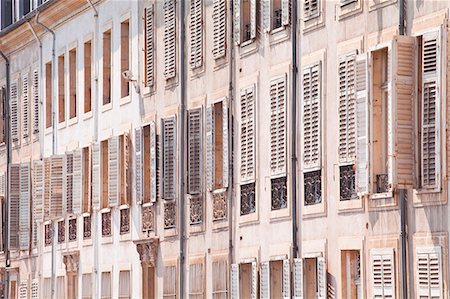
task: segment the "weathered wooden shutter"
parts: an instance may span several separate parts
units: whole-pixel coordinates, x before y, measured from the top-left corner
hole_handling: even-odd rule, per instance
[[[191,0],[190,13],[190,41],[191,53],[190,60],[191,68],[197,68],[202,66],[203,60],[203,0]]]
[[[63,210],[63,170],[64,156],[51,156],[51,167],[50,174],[51,178],[50,185],[51,190],[50,195],[51,196],[50,203],[50,217],[55,218],[62,217],[63,213],[62,208]]]
[[[33,73],[32,91],[33,109],[33,134],[38,134],[40,125],[39,120],[39,104],[40,106],[39,99],[39,75],[38,70],[34,70]]]
[[[260,267],[260,299],[270,299],[271,294],[270,289],[270,262],[261,262]]]
[[[120,177],[121,177],[119,161],[120,153],[120,145],[119,136],[114,136],[108,139],[108,202],[109,206],[117,206],[119,202],[120,190]]]
[[[240,297],[240,285],[239,264],[232,264],[231,267],[231,298],[234,299],[239,299]]]
[[[63,208],[64,214],[66,213],[71,214],[73,211],[73,154],[72,152],[68,152],[64,157],[64,167],[63,176],[64,182],[63,187],[64,185],[63,192]]]
[[[33,223],[32,230],[33,245],[37,247],[38,241],[38,227],[39,229],[38,223],[42,223],[44,219],[44,162],[39,160],[33,162],[33,168],[32,172],[33,174],[32,179],[33,177],[32,183],[33,188],[32,195],[32,219]]]
[[[73,151],[72,177],[72,212],[76,214],[82,214],[82,194],[83,190],[82,183],[82,149],[77,149]]]
[[[9,208],[9,241],[11,249],[17,249],[19,245],[19,234],[20,200],[20,164],[12,164],[10,168],[9,189],[9,199],[10,203]]]
[[[229,184],[229,171],[230,167],[229,163],[229,135],[228,124],[229,126],[228,119],[229,115],[228,106],[228,102],[227,98],[224,98],[222,102],[222,125],[223,129],[222,132],[222,157],[223,171],[222,176],[223,188],[227,188]]]
[[[170,79],[175,77],[176,73],[176,0],[164,0],[164,60],[165,66],[164,75],[166,79]]]
[[[50,211],[51,193],[51,158],[44,158],[44,205],[43,203],[44,220],[45,220],[49,219],[50,215]]]
[[[264,0],[262,1],[263,19],[263,31],[267,33],[271,31],[272,27],[272,20],[273,16],[272,9],[272,0]]]
[[[31,283],[31,299],[39,299],[39,280],[38,278],[34,278]]]
[[[366,195],[369,191],[369,114],[369,84],[368,63],[367,54],[359,54],[355,60],[355,72],[356,94],[356,181],[357,193],[360,195]]]
[[[282,174],[286,172],[286,149],[287,145],[286,136],[286,95],[287,91],[286,84],[286,75],[270,80],[270,110],[271,114],[270,123],[270,139],[271,157],[270,161],[271,171],[272,174]]]
[[[10,92],[10,112],[11,134],[11,141],[16,144],[19,140],[19,109],[18,88],[18,84],[17,80],[12,82],[11,81]]]
[[[284,260],[283,259],[282,285],[282,297],[283,299],[287,299],[291,298],[291,277],[290,264],[290,260],[288,259]]]
[[[441,120],[440,116],[441,110],[441,99],[440,95],[441,89],[440,84],[441,62],[440,31],[435,31],[423,35],[422,44],[422,68],[421,73],[422,77],[421,84],[422,95],[421,104],[421,154],[421,186],[425,188],[433,188],[439,191],[441,180],[441,158],[440,136]]]
[[[19,246],[20,250],[26,250],[29,248],[30,240],[30,220],[31,216],[30,213],[31,201],[30,203],[31,195],[30,193],[31,189],[31,175],[30,162],[20,164],[20,196],[19,223]]]
[[[227,30],[226,29],[227,17],[226,13],[227,1],[225,0],[213,0],[213,52],[213,58],[218,59],[224,57],[226,53],[226,42],[227,38],[226,34]]]
[[[257,6],[256,4],[257,0],[250,0],[250,37],[252,40],[256,38],[257,22]]]
[[[252,262],[251,265],[251,299],[257,299],[258,295],[258,284],[257,286],[258,278],[258,273],[257,264],[256,262]]]
[[[138,204],[142,204],[143,200],[143,168],[142,163],[143,159],[142,154],[142,144],[143,140],[142,135],[142,129],[143,128],[139,127],[135,129],[135,181],[136,199],[136,203]]]
[[[319,299],[323,299],[327,298],[327,270],[326,261],[324,257],[318,257],[317,260],[317,279],[318,289],[317,298]]]
[[[202,141],[202,108],[192,109],[188,111],[188,178],[188,190],[189,194],[196,194],[200,193],[202,189],[201,184],[202,178],[201,173],[202,165],[201,167]]]
[[[150,180],[150,198],[151,202],[156,202],[157,198],[157,179],[158,174],[157,167],[157,159],[158,161],[157,152],[157,140],[156,123],[151,121],[150,126]]]
[[[29,92],[28,75],[24,75],[22,79],[22,138],[25,139],[29,137],[30,135],[30,125],[29,121],[30,117],[30,109]]]
[[[394,256],[393,249],[374,249],[371,253],[372,287],[372,298],[395,298],[395,279],[394,260]]]
[[[420,298],[443,298],[443,278],[442,255],[442,250],[440,246],[434,247],[418,247],[416,250],[416,269],[417,273],[416,276],[417,296]]]
[[[281,0],[282,14],[282,25],[285,26],[289,25],[290,21],[290,0]]]
[[[176,135],[176,119],[174,115],[173,117],[169,117],[162,120],[163,136],[163,178],[164,176],[163,185],[163,191],[164,199],[174,199],[176,194],[176,159],[177,149],[176,144],[177,140]]]
[[[241,42],[241,16],[240,18],[241,12],[241,0],[236,0],[238,1],[233,1],[234,7],[233,6],[234,18],[234,39],[236,44],[239,45]]]
[[[240,94],[241,106],[240,140],[241,154],[241,181],[253,181],[255,178],[255,107],[255,85],[241,90]]]
[[[304,7],[303,5],[304,13],[304,19],[307,20],[319,16],[320,12],[319,8],[320,0],[304,0]]]
[[[145,9],[145,52],[146,74],[146,85],[150,87],[154,86],[154,7],[152,3],[150,6]]]
[[[214,145],[214,115],[212,106],[208,106],[206,109],[206,182],[208,190],[213,190],[214,174],[213,168],[215,156]]]
[[[320,63],[303,69],[303,163],[305,169],[317,168],[321,166],[321,66]]]
[[[92,207],[95,209],[100,209],[100,174],[101,176],[100,167],[100,144],[97,142],[92,145]]]

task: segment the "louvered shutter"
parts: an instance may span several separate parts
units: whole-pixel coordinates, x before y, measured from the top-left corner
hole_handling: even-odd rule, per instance
[[[415,83],[417,43],[417,38],[410,36],[396,36],[394,39],[394,53],[395,57],[391,60],[393,69],[393,78],[390,83],[392,95],[391,97],[393,109],[392,132],[395,138],[391,147],[394,151],[393,156],[395,160],[394,168],[389,173],[392,177],[391,182],[397,186],[404,188],[413,186],[414,178],[414,123]]]
[[[28,75],[24,75],[22,79],[22,138],[25,139],[29,137],[30,135],[30,126],[29,122],[30,116],[30,111],[29,92]]]
[[[366,195],[369,191],[369,111],[369,84],[368,63],[367,54],[361,54],[356,57],[355,62],[355,72],[356,94],[356,184],[358,195]]]
[[[252,262],[251,265],[251,299],[256,299],[258,295],[258,284],[257,286],[258,278],[257,262]]]
[[[130,138],[128,132],[124,132],[120,139],[120,143],[119,162],[119,168],[121,176],[120,178],[119,193],[120,194],[119,203],[121,205],[125,204],[129,205],[131,200],[131,184],[130,179],[131,181],[130,164]]]
[[[142,144],[143,140],[142,133],[142,129],[143,128],[139,127],[135,129],[135,181],[136,199],[136,203],[138,204],[142,204],[143,200],[143,168],[142,163],[143,159],[142,154],[142,148],[143,148]]]
[[[20,164],[13,164],[10,166],[9,191],[9,203],[10,201],[9,210],[9,241],[11,249],[17,249],[19,242],[19,231],[20,197]]]
[[[154,86],[154,7],[152,3],[150,6],[145,9],[145,52],[146,74],[146,85],[150,87]]]
[[[94,209],[100,209],[100,174],[101,176],[100,169],[100,144],[97,142],[92,145],[92,205]]]
[[[372,297],[377,298],[389,298],[395,299],[395,279],[394,260],[393,249],[379,249],[377,250],[372,250],[371,254],[372,286]]]
[[[227,188],[229,184],[229,143],[228,116],[229,112],[228,107],[228,101],[226,97],[222,102],[222,124],[223,128],[222,133],[222,155],[223,171],[222,176],[223,188]]]
[[[22,163],[20,166],[20,189],[19,228],[19,246],[20,250],[26,250],[29,248],[30,240],[30,209],[31,201],[30,203],[31,179],[31,174],[30,163]]]
[[[63,207],[64,213],[72,214],[73,210],[73,154],[72,152],[68,152],[64,157],[64,171],[63,176],[64,180],[63,203]]]
[[[317,298],[319,299],[323,299],[327,298],[327,270],[326,261],[324,257],[318,257],[317,260],[317,277],[318,291]]]
[[[32,93],[33,107],[33,134],[38,134],[39,132],[39,125],[40,127],[39,118],[39,104],[40,106],[39,99],[39,77],[38,70],[34,70],[33,73]]]
[[[202,66],[203,58],[203,0],[191,0],[190,13],[190,38],[191,42],[190,45],[191,49],[191,53],[190,60],[191,68],[197,68]]]
[[[320,0],[304,0],[304,7],[303,5],[304,11],[304,16],[305,20],[308,20],[315,17],[319,16],[320,11],[319,8]]]
[[[58,218],[62,216],[63,202],[63,170],[64,156],[51,156],[51,165],[50,174],[51,178],[50,185],[51,190],[50,195],[51,196],[50,201],[50,216],[53,218]]]
[[[250,27],[251,25],[250,32],[250,37],[252,40],[256,38],[256,34],[257,18],[257,8],[256,4],[257,0],[250,0]]]
[[[416,255],[416,278],[417,294],[419,298],[443,298],[443,279],[442,256],[442,250],[440,246],[435,247],[418,247]]]
[[[285,26],[289,25],[290,21],[290,0],[281,0],[282,12],[282,25]]]
[[[270,262],[261,262],[260,267],[260,299],[269,299],[271,298],[270,287]]]
[[[120,145],[119,136],[112,136],[108,141],[108,202],[109,206],[117,206],[119,202],[120,190],[120,177],[121,177],[119,161],[120,153]]]
[[[206,109],[206,180],[207,188],[209,191],[213,190],[214,174],[213,168],[215,156],[214,143],[214,120],[213,107],[209,106]]]
[[[82,189],[83,191],[82,184],[82,149],[77,149],[73,151],[73,177],[72,182],[73,180],[72,189],[72,212],[76,214],[82,214]]]
[[[26,280],[21,280],[19,285],[18,296],[19,299],[28,299],[28,281]]]
[[[7,173],[4,172],[0,173],[0,197],[3,197],[4,199],[6,192],[5,194],[6,186],[6,174]]]
[[[240,284],[239,265],[237,264],[232,264],[231,267],[231,298],[234,299],[239,299],[240,297]]]
[[[218,59],[224,57],[226,52],[226,29],[227,25],[226,23],[227,19],[226,10],[227,3],[226,0],[213,0],[213,58]]]
[[[266,33],[270,32],[272,27],[271,22],[272,24],[272,0],[264,0],[262,1],[263,19],[263,28]]]
[[[188,111],[188,174],[188,190],[189,194],[197,194],[201,192],[201,180],[202,182],[201,173],[202,166],[201,168],[202,138],[201,140],[202,132],[202,112],[201,107],[197,109],[193,109]]]
[[[163,189],[164,199],[174,199],[176,192],[176,177],[175,179],[176,171],[176,148],[176,119],[174,116],[163,119],[162,123],[163,131],[163,178],[164,176],[163,185]]]
[[[0,144],[1,144],[5,143],[6,135],[5,129],[6,121],[5,115],[6,117],[5,104],[4,106],[6,99],[6,90],[5,86],[1,86],[0,89],[0,112],[2,116],[0,119]]]
[[[283,299],[287,299],[291,298],[291,277],[290,264],[290,260],[288,259],[284,260],[283,259],[282,285],[282,297]]]
[[[439,191],[441,178],[440,163],[441,150],[440,149],[440,135],[441,121],[440,117],[441,109],[441,99],[440,94],[441,90],[440,83],[441,62],[440,57],[441,53],[440,40],[440,31],[435,31],[423,35],[422,44],[422,77],[421,121],[421,186],[425,188],[433,188]]]
[[[165,66],[164,75],[166,79],[170,79],[175,77],[176,71],[176,0],[164,0],[164,58]]]
[[[271,80],[270,85],[270,107],[271,111],[270,126],[270,138],[271,158],[270,162],[272,174],[282,174],[286,172],[286,146],[287,148],[286,136],[286,74],[281,77]]]
[[[42,161],[33,161],[32,179],[33,177],[32,184],[33,188],[32,197],[32,219],[33,223],[32,230],[33,245],[37,247],[38,241],[38,227],[39,229],[38,223],[41,223],[44,219],[44,162]]]
[[[241,12],[241,0],[236,0],[238,1],[233,1],[234,7],[233,6],[234,18],[234,39],[236,44],[239,45],[241,42],[241,16],[240,18]]]
[[[305,169],[317,168],[321,166],[321,64],[316,64],[314,65],[303,69],[303,163]]]
[[[157,198],[157,174],[158,176],[157,168],[157,142],[156,123],[151,121],[150,126],[150,177],[151,175],[150,182],[150,196],[151,202],[156,202]]]
[[[11,134],[11,141],[16,144],[19,140],[19,109],[18,88],[18,83],[19,82],[15,81],[11,83],[10,90],[10,112]]]
[[[31,299],[39,299],[39,280],[36,278],[32,280],[31,287]]]
[[[51,193],[51,158],[45,158],[44,161],[44,206],[43,204],[44,220],[45,220],[49,219],[50,215],[50,211]]]
[[[240,140],[241,154],[241,182],[252,181],[255,179],[255,123],[255,85],[241,90],[240,94],[241,106]]]

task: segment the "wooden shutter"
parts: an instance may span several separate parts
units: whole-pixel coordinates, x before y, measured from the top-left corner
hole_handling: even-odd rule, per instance
[[[234,299],[239,299],[240,297],[240,288],[239,284],[240,280],[239,269],[239,265],[237,264],[232,264],[231,267],[231,298]]]
[[[291,298],[291,279],[290,264],[290,260],[288,259],[284,260],[283,259],[282,285],[282,297],[283,299],[287,299]]]
[[[327,270],[326,261],[324,257],[318,257],[317,260],[317,277],[318,291],[317,298],[319,299],[323,299],[327,298]]]
[[[68,152],[64,157],[64,170],[63,179],[64,177],[63,207],[64,213],[72,214],[73,210],[73,154],[72,152]]]
[[[151,121],[150,126],[150,180],[150,198],[151,202],[156,202],[157,198],[157,178],[158,174],[157,167],[157,159],[158,161],[157,152],[157,140],[156,123]]]
[[[62,217],[63,202],[63,170],[64,156],[51,156],[51,161],[50,178],[51,176],[50,186],[51,190],[50,195],[51,196],[50,203],[50,216],[53,218],[57,218]]]
[[[22,138],[25,139],[29,137],[30,135],[30,122],[29,124],[30,116],[30,111],[29,92],[28,75],[24,75],[22,79]]]
[[[421,161],[421,187],[440,190],[441,173],[440,169],[441,161],[440,133],[441,123],[440,112],[441,114],[441,99],[440,95],[441,89],[440,83],[441,63],[440,57],[441,53],[440,40],[440,31],[435,31],[423,35],[422,44],[422,68],[421,72],[422,78],[422,84],[421,88],[422,92],[421,105]]]
[[[282,25],[285,26],[289,25],[290,21],[290,0],[281,0],[282,14]]]
[[[40,106],[39,99],[39,77],[38,70],[34,70],[33,73],[32,93],[33,107],[33,134],[38,134],[40,125],[39,120],[39,104]]]
[[[162,120],[163,136],[163,178],[164,176],[163,185],[163,191],[164,199],[174,199],[176,194],[176,159],[177,149],[176,144],[177,140],[176,135],[176,119],[174,115],[173,117],[169,117]]]
[[[228,127],[229,123],[228,118],[229,117],[228,102],[227,98],[224,98],[222,102],[222,124],[223,128],[222,133],[222,155],[223,171],[222,176],[223,188],[227,188],[229,184],[229,167],[230,169],[229,160],[229,132]]]
[[[143,169],[142,144],[143,140],[142,133],[142,129],[143,128],[139,127],[135,129],[135,181],[136,199],[136,203],[138,204],[142,204],[143,200]]]
[[[242,182],[249,181],[253,181],[255,177],[255,106],[255,85],[241,90],[240,94],[241,110],[240,136],[241,158],[241,168],[240,170]]]
[[[241,12],[241,0],[236,0],[238,1],[233,1],[234,7],[233,6],[234,18],[234,39],[236,44],[239,45],[241,42],[241,16],[240,18]]]
[[[164,75],[166,79],[170,79],[175,77],[176,71],[176,0],[164,0],[164,60],[165,66]]]
[[[270,291],[270,262],[261,262],[260,267],[260,299],[270,299],[271,292]]]
[[[257,8],[256,4],[257,0],[250,0],[250,37],[252,40],[256,38],[256,34],[257,18]]]
[[[6,190],[6,172],[2,172],[1,174],[0,172],[0,197],[3,197],[4,199],[6,192],[5,192]]]
[[[376,249],[371,251],[372,288],[372,297],[377,298],[390,298],[395,299],[395,279],[394,260],[394,256],[393,249]]]
[[[213,106],[208,106],[206,109],[206,180],[207,188],[209,191],[213,190],[214,174],[213,168],[215,156],[214,143],[214,119]]]
[[[11,249],[16,249],[19,245],[19,228],[20,206],[20,164],[12,164],[10,168],[9,189],[9,199],[10,203],[9,208],[9,240]]]
[[[257,264],[256,262],[252,262],[251,265],[251,299],[257,299],[258,293],[258,284],[257,286],[258,278],[258,273]]]
[[[97,142],[92,145],[92,205],[94,209],[100,209],[100,174],[101,176],[100,167],[100,144],[101,143]]]
[[[44,162],[39,160],[33,162],[33,171],[32,169],[33,174],[32,178],[33,178],[32,184],[33,188],[32,195],[32,213],[33,228],[32,226],[33,232],[33,244],[35,247],[38,243],[38,222],[41,223],[44,219]]]
[[[121,177],[119,161],[120,153],[120,145],[119,136],[114,136],[109,139],[108,144],[108,200],[109,206],[116,206],[119,204],[120,188],[120,177]]]
[[[150,87],[154,86],[154,7],[152,3],[150,6],[145,9],[145,52],[146,74],[146,86]]]
[[[120,194],[119,203],[121,205],[125,204],[129,205],[131,200],[131,184],[130,179],[131,181],[130,164],[130,138],[128,132],[124,132],[119,138],[120,143],[119,162],[119,167],[120,173],[119,180],[120,178],[119,193]]]
[[[11,134],[11,141],[16,144],[19,140],[19,109],[18,88],[18,84],[17,80],[11,83],[10,90],[10,112]]]
[[[44,213],[44,220],[49,219],[50,215],[50,211],[51,193],[51,158],[44,158],[44,203],[43,207]]]
[[[203,284],[204,280],[203,267],[203,263],[195,263],[189,265],[189,298],[204,298],[204,288]]]
[[[119,274],[119,298],[131,298],[131,273],[128,269],[127,271],[120,271]]]
[[[368,194],[369,190],[369,112],[369,84],[368,63],[367,54],[361,54],[356,57],[355,62],[355,72],[356,94],[356,183],[357,193],[360,195]]]
[[[213,0],[213,58],[218,59],[224,57],[226,54],[226,45],[227,35],[226,37],[227,31],[227,13],[226,15],[227,1],[225,0]]]
[[[30,222],[31,214],[30,216],[31,196],[30,192],[31,190],[31,174],[30,163],[22,163],[20,166],[20,189],[19,228],[19,246],[20,250],[26,250],[29,248],[30,240]]]
[[[442,255],[442,250],[440,246],[435,247],[418,247],[416,250],[416,278],[417,294],[419,298],[443,298],[443,278]]]
[[[307,20],[319,16],[320,13],[319,6],[321,0],[304,0],[304,7],[303,5],[304,11],[304,19]]]
[[[191,0],[190,11],[190,41],[191,53],[190,60],[191,68],[197,68],[202,66],[203,60],[203,0]]]
[[[320,63],[303,69],[303,163],[305,169],[318,168],[321,166],[321,66]]]
[[[197,194],[202,191],[201,184],[202,178],[201,173],[202,165],[201,161],[202,147],[202,108],[192,109],[188,111],[188,178],[188,190],[189,194]]]
[[[31,285],[31,299],[39,299],[39,280],[36,278],[32,280]]]
[[[76,214],[82,214],[82,194],[83,190],[82,183],[82,157],[83,159],[82,153],[82,149],[77,149],[73,151],[73,169],[72,176],[73,174],[72,185],[72,212]]]
[[[287,91],[286,84],[286,75],[270,80],[270,107],[271,111],[270,126],[270,140],[271,156],[270,165],[272,174],[282,174],[286,172],[286,150],[287,146],[286,133],[286,127],[287,123],[286,118],[286,95]]]
[[[398,187],[404,188],[413,186],[414,178],[414,123],[415,83],[417,43],[417,38],[410,36],[396,36],[394,39],[394,55],[397,55],[392,59],[393,69],[393,80],[390,81],[392,94],[391,98],[394,102],[392,105],[392,117],[394,117],[392,124],[392,132],[395,137],[393,144],[394,150],[395,163],[394,170],[389,172],[393,177],[391,181]]]
[[[273,15],[272,10],[272,0],[268,0],[264,1],[265,0],[262,1],[263,19],[263,31],[267,33],[271,31],[272,25],[272,19]]]
[[[19,299],[28,299],[28,280],[21,280],[19,285],[18,296]]]

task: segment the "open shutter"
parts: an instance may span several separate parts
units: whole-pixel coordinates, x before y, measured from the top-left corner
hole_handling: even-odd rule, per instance
[[[324,257],[318,257],[317,260],[317,264],[318,292],[317,298],[319,299],[323,299],[327,298],[327,270],[326,261]]]
[[[286,137],[286,75],[271,80],[270,85],[270,107],[271,111],[270,126],[270,138],[271,158],[270,162],[272,174],[282,174],[286,172],[286,145],[287,147]]]
[[[119,160],[120,152],[120,145],[119,136],[114,136],[109,139],[108,144],[108,202],[109,206],[117,206],[119,202],[120,190],[120,183],[119,178],[121,177],[120,170]]]
[[[150,6],[145,9],[145,52],[146,74],[146,86],[150,87],[154,86],[154,7],[152,3]]]
[[[240,136],[241,158],[241,182],[252,181],[255,179],[255,123],[255,85],[241,90],[240,101],[241,99],[241,111]]]
[[[73,151],[73,177],[72,182],[73,180],[72,191],[72,212],[76,214],[82,214],[82,149],[77,149]]]
[[[19,226],[19,246],[20,250],[26,250],[29,248],[30,240],[30,208],[31,204],[30,200],[31,176],[30,163],[22,163],[20,166],[20,193]]]
[[[303,299],[303,270],[303,259],[301,258],[294,258],[293,265],[293,298],[296,299]]]
[[[141,127],[139,127],[135,129],[135,177],[136,203],[138,204],[142,204],[143,198],[143,173],[142,160],[143,162],[142,155],[142,144],[143,140],[142,135],[142,131]]]
[[[20,200],[20,164],[13,164],[10,166],[9,191],[9,199],[10,203],[9,208],[9,240],[11,249],[17,249],[19,245],[19,234]]]
[[[371,251],[372,284],[372,298],[395,298],[395,281],[394,258],[393,248],[389,248],[387,249],[375,249]]]
[[[51,158],[44,158],[44,203],[43,207],[44,215],[44,220],[48,220],[50,216],[50,212],[51,192]]]
[[[263,19],[263,31],[267,33],[271,31],[272,15],[272,2],[271,0],[269,1],[262,1]]]
[[[22,138],[25,139],[29,137],[30,135],[30,122],[29,124],[30,116],[30,112],[29,91],[29,84],[28,75],[24,75],[22,79]]]
[[[257,0],[250,0],[250,16],[251,26],[250,37],[252,40],[256,38],[257,22],[257,6],[256,4]]]
[[[356,179],[357,193],[360,195],[368,194],[369,190],[369,139],[368,141],[369,133],[369,88],[367,54],[362,54],[357,56],[355,61],[356,93],[356,171]]]
[[[394,52],[396,56],[392,59],[393,69],[393,80],[391,80],[391,91],[393,94],[391,98],[394,102],[392,108],[393,125],[392,132],[395,136],[394,145],[395,170],[389,172],[393,177],[391,181],[398,187],[404,188],[413,186],[414,178],[414,123],[412,120],[414,119],[415,85],[417,42],[417,38],[410,36],[396,36],[394,39]]]
[[[176,0],[164,0],[164,58],[165,66],[164,75],[166,79],[170,79],[175,77],[176,71]]]
[[[63,209],[64,213],[72,214],[73,210],[73,154],[74,153],[70,152],[64,156],[64,163],[63,176],[64,182],[63,187],[64,185],[63,192]]]
[[[229,132],[228,127],[229,123],[228,118],[228,101],[226,97],[222,102],[222,124],[223,128],[222,133],[222,154],[223,172],[222,176],[223,186],[225,188],[227,188],[229,184]]]
[[[260,267],[260,299],[271,299],[270,294],[271,296],[270,289],[270,262],[261,262]]]
[[[202,112],[201,107],[197,109],[193,109],[188,111],[188,174],[188,194],[197,194],[201,192],[201,169],[202,137]]]
[[[131,202],[131,196],[132,198],[131,191],[132,191],[131,186],[130,153],[130,138],[128,132],[124,132],[120,139],[119,165],[120,175],[120,187],[119,185],[120,200],[119,204],[125,204],[129,205]]]
[[[214,120],[213,109],[210,105],[206,109],[206,180],[207,188],[209,191],[213,190],[214,175],[213,168],[215,156],[214,145]]]
[[[176,189],[176,153],[176,119],[174,115],[173,117],[169,117],[162,120],[163,128],[163,178],[164,176],[163,185],[163,191],[164,199],[175,199]]]
[[[202,66],[203,58],[203,0],[191,0],[190,11],[190,37],[191,43],[190,45],[191,49],[191,53],[190,60],[191,68],[197,68]]]
[[[290,264],[290,260],[288,259],[284,260],[283,261],[283,269],[282,280],[283,278],[282,285],[282,297],[283,299],[287,299],[291,298],[291,279]]]
[[[258,278],[257,262],[252,262],[251,265],[251,299],[257,299],[258,295],[258,284],[257,286]]]
[[[39,132],[39,125],[40,127],[39,118],[39,104],[40,106],[39,99],[39,77],[38,70],[34,70],[33,73],[32,93],[33,103],[33,134],[38,134]]]
[[[157,136],[156,131],[156,123],[151,121],[150,126],[150,177],[151,175],[150,182],[150,196],[151,202],[156,202],[157,198],[157,149],[156,145],[157,139],[156,141]]]
[[[232,264],[231,267],[231,298],[234,299],[239,299],[240,297],[240,288],[239,284],[240,280],[239,269],[239,265],[237,264]]]
[[[226,33],[227,17],[226,12],[227,0],[213,0],[213,58],[218,59],[224,57],[226,53],[226,42],[227,38]]]
[[[33,238],[33,244],[35,247],[38,243],[38,227],[39,229],[38,223],[42,223],[44,219],[43,215],[44,215],[43,211],[44,205],[44,162],[39,160],[33,162],[33,168],[32,172],[33,174],[32,178],[33,178],[32,184],[33,188],[32,195],[32,216],[33,228],[32,226],[33,234],[32,232]]]
[[[93,209],[100,209],[100,144],[97,142],[92,145],[92,205]]]
[[[11,81],[10,92],[10,112],[11,134],[11,139],[12,143],[17,143],[19,140],[19,109],[18,88],[18,83],[17,81],[13,81],[12,83]]]
[[[442,262],[442,250],[440,246],[435,247],[418,247],[416,255],[416,278],[417,294],[419,298],[443,298],[443,283],[442,276],[443,278]]]
[[[440,161],[441,154],[440,139],[441,118],[440,81],[441,64],[440,59],[441,52],[440,51],[440,31],[435,31],[423,35],[422,46],[422,82],[421,130],[421,187],[426,188],[433,188],[440,191],[441,176]]]
[[[285,26],[289,25],[290,21],[290,0],[281,0],[282,12],[282,25]]]
[[[50,216],[53,218],[57,218],[62,217],[63,201],[62,203],[63,197],[63,170],[64,156],[51,156],[51,180],[50,185],[51,189],[50,212]]]
[[[241,22],[240,18],[241,12],[241,0],[236,0],[238,1],[233,1],[234,6],[233,10],[234,14],[234,39],[236,44],[239,45],[241,42]]]

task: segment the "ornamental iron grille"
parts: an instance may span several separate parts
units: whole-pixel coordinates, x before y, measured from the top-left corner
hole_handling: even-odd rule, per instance
[[[58,230],[58,243],[63,243],[65,240],[65,222],[64,220],[57,222]]]
[[[226,191],[223,191],[219,193],[212,193],[213,201],[213,221],[224,220],[227,218],[227,206],[226,195]]]
[[[130,232],[130,212],[129,208],[125,208],[120,210],[120,233],[121,235],[126,234]]]
[[[147,207],[142,207],[142,231],[145,233],[149,232],[154,230],[154,210],[153,206],[145,206]]]
[[[304,189],[305,205],[312,205],[316,204],[321,203],[322,199],[321,198],[321,172],[319,169],[318,171],[314,171],[306,173],[304,173]]]
[[[111,213],[110,211],[108,212],[103,212],[102,215],[102,237],[107,237],[111,236]]]
[[[340,166],[340,200],[343,201],[354,199],[358,199],[357,198],[355,183],[355,174],[354,165],[349,165],[345,166]]]
[[[287,207],[287,181],[286,177],[283,177],[279,178],[275,178],[271,180],[271,209],[273,210],[277,210],[282,209]]]
[[[191,196],[190,201],[190,224],[193,225],[197,224],[201,224],[203,220],[203,203],[202,196]]]
[[[83,217],[83,239],[90,239],[91,237],[91,216],[89,215]]]
[[[52,231],[51,224],[46,224],[45,227],[45,246],[47,246],[51,245],[52,241]]]
[[[164,204],[164,228],[167,229],[174,228],[176,224],[176,201],[174,200],[170,200],[172,201],[166,201]]]
[[[256,210],[255,186],[255,185],[254,181],[253,183],[245,184],[246,185],[241,185],[241,198],[240,215],[247,215],[255,212]]]
[[[75,241],[77,238],[77,219],[75,218],[71,218],[73,219],[69,219],[69,237],[68,235],[69,241]]]
[[[376,193],[381,193],[388,192],[389,190],[389,185],[388,174],[380,174],[376,175]]]

